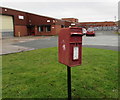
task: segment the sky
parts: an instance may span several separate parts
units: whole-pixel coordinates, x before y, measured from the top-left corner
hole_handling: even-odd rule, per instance
[[[41,0],[29,0],[29,3],[28,0],[1,0],[0,5],[0,6],[14,9],[19,10],[36,14],[40,15],[47,16],[60,19],[63,18],[75,18],[79,19],[79,22],[85,22],[108,21],[113,21],[118,20],[118,1],[120,0]],[[116,19],[115,17],[116,15]]]

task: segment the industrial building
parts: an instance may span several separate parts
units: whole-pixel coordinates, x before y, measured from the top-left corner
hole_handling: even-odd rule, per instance
[[[3,38],[4,37],[19,36],[19,37],[21,36],[38,35],[57,35],[61,28],[65,27],[69,27],[71,24],[72,23],[67,21],[56,19],[57,18],[53,18],[45,16],[38,15],[34,14],[21,11],[11,9],[2,7],[2,11],[0,13],[0,20],[1,18],[0,25],[1,25],[0,28],[0,32]]]
[[[62,20],[65,20],[71,22],[71,26],[79,27],[83,27],[87,29],[87,28],[92,27],[97,31],[107,31],[116,30],[118,27],[118,23],[116,22],[111,21],[99,22],[78,22],[78,19],[76,18],[62,18]]]
[[[78,26],[79,27],[84,27],[89,28],[87,27],[92,27],[97,31],[98,30],[99,31],[103,31],[101,30],[105,31],[116,30],[118,25],[117,24],[116,22],[108,21],[110,22],[104,21],[106,22],[81,22],[83,23],[80,22]]]
[[[76,18],[62,18],[62,20],[64,20],[75,23],[78,23],[78,19]]]
[[[26,12],[16,10],[2,7],[0,11],[0,37],[12,37],[16,36],[19,37],[23,36],[38,35],[57,35],[61,29],[61,28],[68,27],[85,27],[87,28],[91,26],[94,27],[95,30],[112,30],[117,26],[115,22],[78,22],[78,19],[76,18],[66,18],[58,19],[45,16],[34,14]]]

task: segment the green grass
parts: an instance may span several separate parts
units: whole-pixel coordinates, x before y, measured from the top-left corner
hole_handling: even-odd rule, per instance
[[[58,54],[57,48],[48,48],[46,49],[40,49],[32,51],[24,52],[15,54],[5,55],[3,57],[3,94],[3,98],[66,98],[67,96],[67,82],[66,84],[67,78],[67,69],[65,65],[58,63],[57,56],[57,52]],[[118,52],[110,50],[97,49],[93,48],[83,48],[83,57],[82,62],[83,62],[81,66],[73,67],[72,70],[72,97],[75,98],[118,98]]]
[[[114,32],[114,33],[119,35],[120,33],[118,32]]]

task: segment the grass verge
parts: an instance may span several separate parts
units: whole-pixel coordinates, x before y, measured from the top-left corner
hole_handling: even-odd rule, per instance
[[[120,32],[116,32],[114,33],[120,35]]]
[[[56,47],[54,48],[40,49],[26,52],[18,53],[15,54],[5,55],[2,57],[3,69],[2,75],[3,79],[3,86],[2,90],[3,94],[3,98],[66,98],[67,96],[67,77],[66,79],[67,73],[66,74],[67,69],[66,66],[59,63],[58,64],[57,55],[57,49]],[[83,57],[82,62],[83,62],[81,66],[73,67],[72,70],[72,97],[75,98],[118,98],[118,52],[110,50],[97,49],[93,48],[83,48]]]

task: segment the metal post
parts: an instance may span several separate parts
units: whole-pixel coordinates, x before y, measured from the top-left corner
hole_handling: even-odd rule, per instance
[[[71,69],[68,65],[67,68],[67,78],[68,90],[68,100],[71,100]]]

